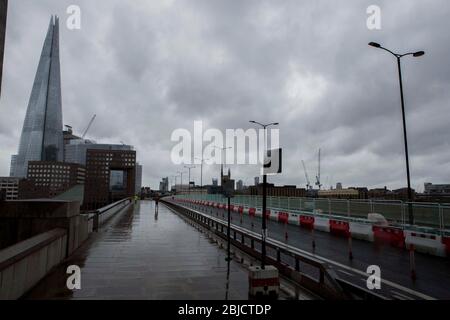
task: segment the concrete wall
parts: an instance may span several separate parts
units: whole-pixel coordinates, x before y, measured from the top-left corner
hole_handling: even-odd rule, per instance
[[[53,229],[53,230],[43,233],[0,251],[0,300],[10,299],[17,299],[34,286],[54,267],[60,263],[66,258],[67,248],[67,232],[63,229]]]
[[[68,240],[67,249],[69,255],[86,240],[89,234],[88,216],[84,215],[80,215],[79,202],[75,201],[51,200],[22,200],[18,201],[6,201],[0,203],[0,249],[5,248],[14,244],[55,228],[62,228],[67,230]]]

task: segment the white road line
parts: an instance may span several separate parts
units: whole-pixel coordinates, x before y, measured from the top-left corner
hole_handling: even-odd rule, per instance
[[[399,297],[403,299],[401,300],[413,300],[413,298],[411,297],[406,296],[396,291],[392,290],[391,291],[393,297]]]
[[[356,273],[366,277],[369,275],[366,272],[350,267],[326,258],[303,250],[281,242],[272,238],[268,237],[267,240],[280,247],[306,255],[329,263],[333,265]],[[394,288],[415,296],[422,299],[429,300],[435,300],[437,299],[427,295],[393,282],[381,278],[381,283],[383,283]],[[261,235],[245,228],[243,228],[234,224],[230,224],[235,228],[239,230],[239,229],[255,236],[259,236]],[[197,213],[206,214],[197,210]],[[188,207],[187,208],[191,210],[196,210]],[[216,219],[215,217],[209,216],[211,218]],[[222,221],[220,218],[216,220]]]
[[[337,269],[337,271],[338,271],[345,274],[350,276],[354,276],[355,275],[351,273],[343,270],[341,269]],[[366,281],[365,279],[364,281]]]

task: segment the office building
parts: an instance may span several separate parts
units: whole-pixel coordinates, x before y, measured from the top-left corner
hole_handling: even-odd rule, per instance
[[[169,179],[167,176],[165,179],[164,177],[160,183],[159,191],[163,193],[168,192],[169,190]]]
[[[143,166],[138,163],[136,163],[135,178],[135,194],[138,195],[140,194],[142,186],[142,180]]]
[[[28,163],[27,178],[21,181],[19,187],[19,199],[26,199],[53,198],[61,194],[78,185],[84,185],[86,175],[86,171],[84,167],[78,164],[67,163],[63,162],[29,161]]]
[[[97,209],[113,202],[135,195],[136,181],[136,152],[132,150],[100,149],[89,149],[86,150],[86,171],[85,194],[84,201],[82,209],[87,210]]]
[[[18,199],[19,191],[19,184],[21,179],[16,177],[0,177],[0,190],[4,192],[5,196],[5,200],[16,200]]]
[[[277,186],[268,183],[266,186],[266,192],[267,196],[290,197],[306,197],[306,189],[302,188],[298,188],[295,186],[286,185],[284,186]],[[249,195],[261,195],[263,194],[262,190],[264,185],[260,184],[257,186],[253,186],[249,187]]]
[[[64,160],[63,151],[62,104],[61,91],[59,49],[59,18],[51,16],[50,22],[40,58],[29,101],[24,121],[17,155],[13,155],[11,159],[11,175],[17,177],[26,177],[28,165],[29,161],[47,161],[60,162]]]
[[[424,186],[424,194],[431,195],[441,195],[443,194],[450,195],[450,184],[439,184],[425,183]]]
[[[86,165],[86,158],[88,150],[99,150],[132,151],[133,147],[129,145],[117,144],[99,144],[94,141],[90,140],[82,139],[71,139],[65,146],[65,162],[73,163],[77,163],[82,165]]]

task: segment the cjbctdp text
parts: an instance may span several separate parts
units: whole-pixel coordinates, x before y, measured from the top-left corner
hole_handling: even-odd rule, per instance
[[[223,305],[223,309],[222,314],[225,315],[229,315],[238,317],[241,315],[267,315],[270,311],[272,306],[268,305]]]

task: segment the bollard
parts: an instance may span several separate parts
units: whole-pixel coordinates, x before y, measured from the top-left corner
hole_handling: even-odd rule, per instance
[[[285,231],[285,240],[287,243],[288,238],[287,223],[285,222],[284,226],[285,224],[285,229],[284,227]]]
[[[410,268],[411,278],[414,282],[415,281],[417,277],[416,276],[415,259],[415,254],[414,245],[412,244],[411,243],[409,247],[410,255]]]
[[[352,247],[352,239],[351,234],[349,234],[348,238],[348,242],[349,258],[351,260],[353,260]]]
[[[314,226],[311,230],[312,240],[312,246],[314,252],[316,246],[314,234]]]

